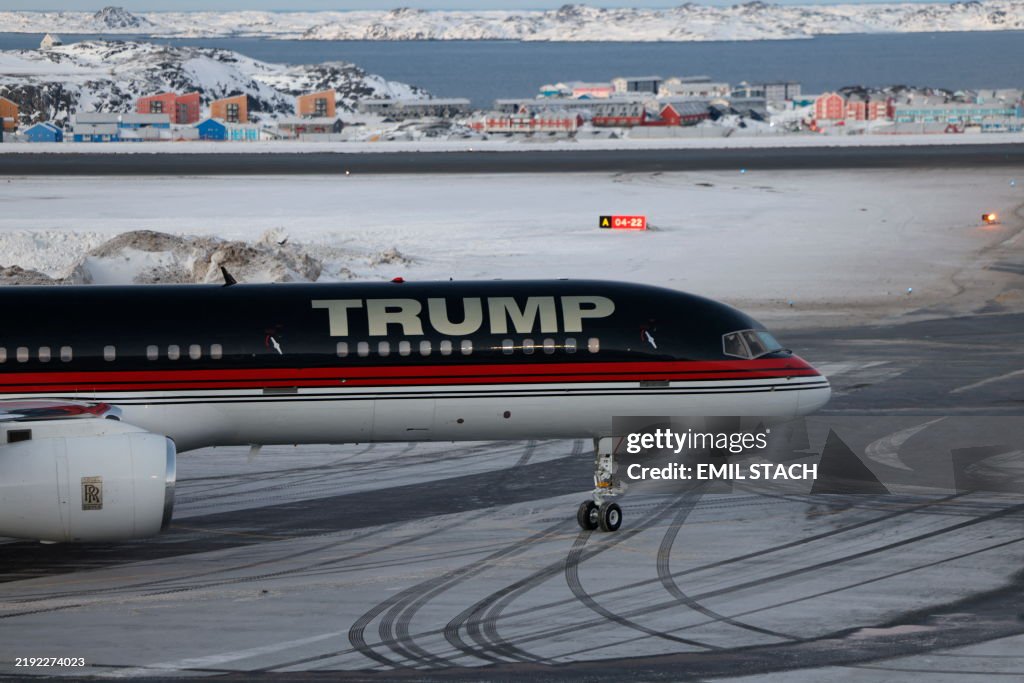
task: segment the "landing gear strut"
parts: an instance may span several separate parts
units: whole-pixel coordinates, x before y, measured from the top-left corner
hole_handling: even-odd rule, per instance
[[[613,442],[611,438],[606,437],[594,440],[595,449],[594,488],[591,500],[584,501],[579,507],[577,513],[577,521],[582,530],[591,531],[599,528],[606,532],[617,531],[621,525],[622,515],[621,507],[610,500],[622,493],[622,486],[614,476],[614,465]]]

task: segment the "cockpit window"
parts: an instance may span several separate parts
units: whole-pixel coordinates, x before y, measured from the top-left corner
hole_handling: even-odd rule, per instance
[[[755,332],[751,331],[744,331],[742,335],[747,345],[750,352],[750,358],[756,358],[765,354],[768,352],[765,346]]]
[[[723,353],[728,356],[732,356],[742,358],[749,358],[748,352],[739,332],[734,332],[723,335]]]
[[[722,340],[723,355],[747,359],[753,359],[783,350],[783,348],[771,334],[762,330],[741,330],[723,335]]]

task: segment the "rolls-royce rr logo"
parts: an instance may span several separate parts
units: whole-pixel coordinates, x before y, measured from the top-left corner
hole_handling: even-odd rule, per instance
[[[81,479],[82,497],[82,510],[98,510],[102,509],[103,499],[103,486],[102,477],[98,476],[84,477]]]

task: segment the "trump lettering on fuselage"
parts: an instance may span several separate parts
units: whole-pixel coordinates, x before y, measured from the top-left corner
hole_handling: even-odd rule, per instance
[[[311,301],[312,308],[327,310],[330,337],[347,337],[357,316],[363,316],[369,336],[387,336],[392,333],[407,336],[422,336],[426,325],[440,335],[465,336],[487,329],[491,334],[528,333],[582,333],[585,320],[605,318],[615,312],[614,302],[606,296],[574,296],[486,297],[463,297],[456,305],[450,305],[448,298],[429,298],[424,301],[406,298],[354,299],[320,299]]]

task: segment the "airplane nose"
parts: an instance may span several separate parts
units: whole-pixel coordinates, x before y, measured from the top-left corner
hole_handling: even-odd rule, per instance
[[[825,386],[804,389],[798,392],[799,397],[798,404],[798,413],[801,415],[806,415],[814,412],[825,406],[831,398],[831,388],[830,384],[825,376],[821,374],[820,379],[826,382]]]

